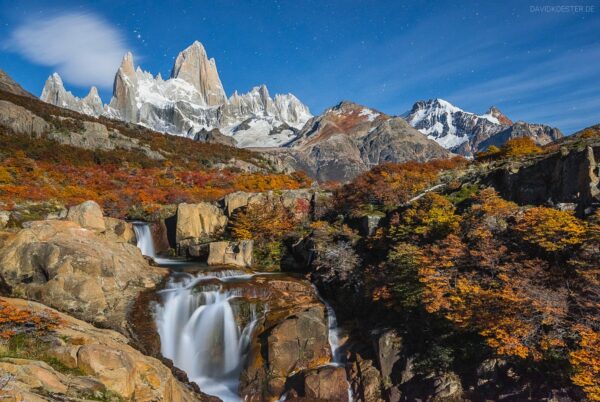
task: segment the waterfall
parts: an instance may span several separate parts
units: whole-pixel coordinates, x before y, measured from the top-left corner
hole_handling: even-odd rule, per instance
[[[339,329],[335,312],[331,305],[324,300],[320,295],[316,286],[313,283],[313,287],[318,298],[325,307],[327,312],[328,328],[328,340],[332,355],[332,365],[339,366],[345,366],[345,360],[341,352],[339,338]],[[354,396],[349,382],[347,382],[348,388],[348,402],[354,402]],[[282,399],[283,402],[286,399]]]
[[[321,299],[321,300],[325,306],[327,312],[328,326],[328,339],[332,355],[332,362],[335,364],[342,364],[343,360],[340,349],[339,344],[339,330],[335,313],[334,309],[328,303]]]
[[[198,289],[202,281],[218,279],[224,281],[245,276],[243,272],[235,271],[222,271],[196,275],[184,274],[172,279],[164,290],[160,292],[162,304],[156,308],[156,322],[161,342],[161,354],[172,360],[175,366],[185,371],[192,382],[196,382],[204,392],[217,396],[226,402],[241,401],[238,392],[239,378],[251,341],[251,336],[257,321],[254,309],[251,318],[243,328],[239,327],[230,301],[238,295],[234,290],[216,290],[214,285]]]
[[[137,246],[141,251],[143,255],[148,257],[155,258],[156,256],[152,235],[150,230],[150,226],[144,222],[134,222],[133,226],[137,241]]]
[[[327,314],[328,330],[328,340],[330,347],[332,355],[332,363],[338,365],[344,364],[339,344],[339,330],[337,322],[337,318],[334,310],[331,305],[322,298],[318,291],[317,287],[313,283],[313,288],[317,297],[321,303],[325,306]]]

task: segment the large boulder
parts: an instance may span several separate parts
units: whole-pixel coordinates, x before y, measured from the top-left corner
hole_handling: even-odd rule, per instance
[[[298,210],[302,213],[308,213],[313,196],[313,190],[306,189],[271,191],[259,193],[251,193],[238,191],[227,195],[221,200],[226,214],[230,216],[238,209],[251,205],[269,202],[280,202],[287,208],[294,211]],[[304,208],[297,208],[299,206]]]
[[[359,354],[355,354],[352,358],[349,373],[351,386],[355,401],[360,402],[383,402],[384,400],[382,394],[382,381],[381,374],[370,359],[364,359]]]
[[[231,193],[225,196],[222,201],[227,216],[231,217],[234,212],[238,209],[249,205],[253,203],[257,203],[266,201],[266,196],[262,193],[251,193],[239,191],[237,192]]]
[[[104,232],[106,230],[106,226],[101,208],[95,201],[85,201],[83,203],[70,207],[67,215],[67,219],[77,223],[82,227],[100,232]]]
[[[114,218],[109,217],[105,217],[104,220],[106,229],[105,236],[110,240],[116,242],[121,242],[125,243],[136,244],[137,240],[132,224],[126,221]]]
[[[343,367],[335,366],[326,366],[311,370],[304,374],[304,398],[330,401],[345,402],[349,401],[348,388],[349,386],[346,377],[346,372]]]
[[[253,240],[242,240],[235,242],[222,241],[220,242],[212,242],[209,244],[208,259],[207,261],[208,265],[229,265],[243,267],[249,267],[252,265],[253,245]]]
[[[149,266],[136,246],[126,243],[116,243],[108,240],[94,231],[86,229],[71,221],[36,221],[27,223],[25,228],[15,233],[8,234],[0,249],[0,277],[11,289],[11,294],[35,300],[89,322],[126,333],[128,326],[128,314],[135,300],[140,292],[154,287],[168,272],[162,269]]]
[[[318,299],[312,286],[308,282],[289,278],[257,277],[254,284],[263,288],[260,298],[268,307],[264,320],[258,323],[254,332],[247,363],[241,374],[240,392],[243,400],[256,402],[270,400],[275,400],[294,388],[299,396],[303,394],[304,382],[303,375],[312,375],[311,371],[331,362],[331,352],[328,340],[328,328],[323,305]],[[325,393],[324,387],[320,387],[317,383],[331,377],[332,381],[338,377],[339,373],[331,376],[323,372],[318,379],[314,378],[309,381],[315,391]],[[299,379],[302,384],[297,387],[291,384],[297,385]]]
[[[46,401],[49,393],[53,394],[52,400],[90,400],[92,395],[94,400],[134,400],[140,402],[162,401],[169,402],[206,401],[214,399],[194,392],[189,385],[179,382],[173,375],[170,369],[158,360],[143,354],[129,345],[126,337],[114,331],[96,328],[87,323],[49,309],[44,305],[20,299],[0,298],[0,302],[6,307],[35,316],[56,317],[59,324],[46,332],[42,340],[35,346],[38,353],[26,358],[0,358],[0,377],[11,376],[10,386],[2,389],[3,395],[8,396],[9,400],[24,401]]]
[[[183,203],[178,205],[177,212],[176,237],[176,243],[181,244],[184,240],[195,239],[199,239],[205,237],[210,237],[226,226],[228,220],[220,208],[212,204],[203,202],[204,203],[192,204]]]

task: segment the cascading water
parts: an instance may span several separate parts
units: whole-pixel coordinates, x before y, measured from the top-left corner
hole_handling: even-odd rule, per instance
[[[240,295],[234,290],[222,290],[219,286],[215,289],[214,280],[224,281],[249,278],[245,273],[237,271],[222,271],[202,274],[195,277],[189,274],[183,274],[178,278],[173,278],[161,293],[162,303],[156,310],[156,322],[161,342],[161,354],[172,360],[175,366],[185,371],[190,379],[198,384],[204,392],[220,397],[225,402],[241,400],[238,394],[239,377],[249,348],[252,332],[257,322],[255,310],[252,310],[250,321],[242,328],[239,327],[230,300]],[[204,288],[198,289],[202,281],[211,281]]]
[[[137,246],[141,251],[143,255],[148,257],[155,258],[156,254],[153,240],[149,225],[144,222],[134,222],[133,226],[137,241]]]
[[[316,286],[312,285],[318,298],[323,304],[325,307],[327,312],[328,326],[328,339],[332,355],[332,365],[339,366],[344,366],[345,362],[340,348],[339,335],[339,329],[335,312],[331,305],[324,300],[320,295]],[[350,383],[348,383],[348,401],[352,402],[354,399]]]

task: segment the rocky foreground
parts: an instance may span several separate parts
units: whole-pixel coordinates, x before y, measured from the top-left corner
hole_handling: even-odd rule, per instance
[[[3,386],[0,395],[5,400],[23,401],[74,400],[95,400],[118,401],[126,400],[145,401],[190,401],[209,400],[194,391],[191,386],[176,379],[169,368],[158,359],[144,355],[129,345],[129,341],[124,335],[111,330],[99,328],[36,302],[2,297],[0,301],[0,314],[4,319],[13,315],[29,315],[34,322],[38,316],[52,320],[51,327],[34,335],[24,335],[25,348],[14,348],[3,346],[0,361],[0,370]],[[18,324],[14,324],[15,330],[20,331]]]

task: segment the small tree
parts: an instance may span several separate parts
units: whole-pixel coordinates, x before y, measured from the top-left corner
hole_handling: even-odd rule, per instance
[[[538,154],[542,151],[540,147],[529,137],[518,137],[509,140],[503,145],[502,150],[502,154],[508,157],[523,156],[527,155]]]
[[[543,207],[537,207],[529,209],[525,212],[515,228],[516,232],[519,233],[522,239],[529,243],[540,247],[547,252],[560,252],[582,243],[586,232],[585,224],[570,213],[565,211],[560,211],[555,209]]]

